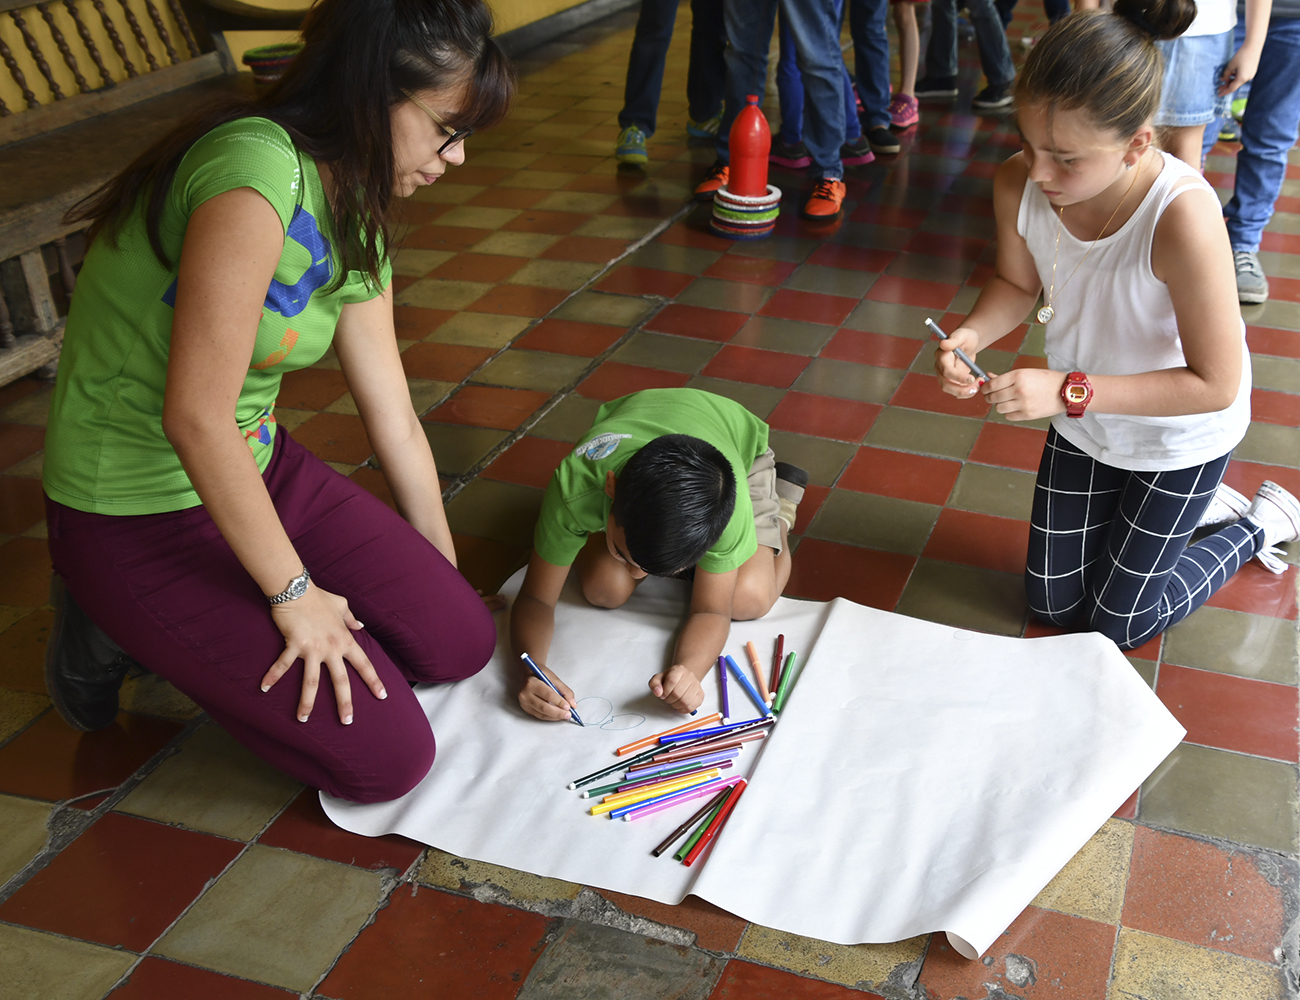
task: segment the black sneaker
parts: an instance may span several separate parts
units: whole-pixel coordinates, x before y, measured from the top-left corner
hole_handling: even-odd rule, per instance
[[[997,110],[1009,107],[1013,103],[1012,82],[987,86],[972,99],[972,107],[981,110]]]
[[[128,670],[136,665],[79,607],[68,592],[63,578],[56,573],[51,580],[50,598],[55,610],[55,617],[46,652],[44,673],[47,690],[56,710],[68,725],[75,729],[88,732],[102,729],[112,724],[118,711],[119,689]]]
[[[797,170],[807,168],[811,163],[811,157],[805,145],[802,141],[792,144],[785,143],[778,137],[772,143],[769,155],[769,163],[778,167],[791,170]]]
[[[860,136],[851,142],[846,142],[841,148],[840,158],[843,166],[847,167],[864,165],[874,161],[875,156],[865,136]]]
[[[944,77],[936,77],[926,76],[917,82],[914,93],[917,98],[936,97],[955,97],[958,93],[957,80],[956,76]]]
[[[886,127],[882,125],[876,125],[865,130],[864,135],[874,153],[885,155],[897,154],[901,148],[898,138]]]
[[[780,497],[787,494],[797,503],[802,497],[803,490],[807,487],[810,477],[807,471],[788,463],[778,461],[773,464],[777,482],[776,491]]]

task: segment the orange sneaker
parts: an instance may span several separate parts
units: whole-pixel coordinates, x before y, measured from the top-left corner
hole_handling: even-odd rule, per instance
[[[827,222],[839,217],[846,192],[845,184],[840,179],[822,178],[817,180],[811,193],[802,208],[800,213],[803,218],[818,222]]]
[[[704,201],[711,200],[718,189],[727,184],[729,173],[728,164],[720,160],[716,160],[709,170],[700,184],[695,188],[694,195],[696,200]]]

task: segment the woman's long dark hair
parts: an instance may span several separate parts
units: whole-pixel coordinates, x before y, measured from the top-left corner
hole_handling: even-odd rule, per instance
[[[465,85],[465,97],[458,112],[447,120],[447,129],[487,128],[504,118],[514,92],[514,76],[508,59],[491,35],[491,15],[483,0],[321,0],[307,13],[302,29],[304,47],[272,90],[255,99],[226,99],[199,110],[140,156],[121,173],[68,211],[66,223],[91,222],[91,237],[102,231],[111,242],[140,199],[146,197],[145,219],[150,245],[164,266],[172,268],[161,243],[160,221],[176,168],[193,143],[219,125],[248,116],[264,117],[283,127],[300,150],[329,167],[333,181],[331,222],[341,263],[339,281],[349,270],[364,272],[378,285],[393,192],[395,170],[389,108],[405,99],[404,93]]]

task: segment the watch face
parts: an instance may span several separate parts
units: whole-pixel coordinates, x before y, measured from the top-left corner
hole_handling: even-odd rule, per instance
[[[1066,392],[1065,396],[1067,403],[1077,404],[1086,402],[1090,397],[1091,394],[1089,386],[1077,383],[1072,383],[1066,386]]]
[[[300,576],[293,581],[288,592],[291,599],[297,599],[306,593],[308,586],[308,579],[304,576]]]

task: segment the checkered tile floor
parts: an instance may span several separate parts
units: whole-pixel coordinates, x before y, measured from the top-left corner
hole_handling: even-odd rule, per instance
[[[1251,565],[1190,619],[1129,657],[1188,731],[1187,739],[978,963],[957,958],[940,937],[855,948],[802,939],[746,923],[698,901],[670,907],[456,859],[397,837],[368,841],[331,828],[311,793],[258,762],[152,676],[128,680],[119,726],[79,738],[50,710],[39,671],[50,620],[39,474],[49,387],[28,378],[0,390],[0,880],[0,980],[13,997],[557,997],[851,997],[1273,998],[1291,995],[1298,893],[1296,569],[1276,578]],[[643,387],[693,385],[737,399],[771,424],[775,451],[813,475],[796,530],[791,595],[820,600],[840,596],[905,614],[1010,635],[1045,634],[1027,619],[1021,582],[1032,485],[1045,424],[1017,425],[935,388],[922,318],[955,324],[992,272],[991,173],[1019,145],[1010,121],[966,112],[980,81],[972,47],[963,48],[963,93],[955,104],[926,105],[901,154],[850,171],[844,221],[825,232],[797,220],[802,177],[774,173],[787,195],[774,238],[736,245],[710,235],[689,196],[713,151],[684,142],[687,5],[682,8],[647,169],[621,173],[612,159],[632,18],[621,14],[524,58],[520,101],[505,125],[472,141],[466,164],[407,204],[395,271],[398,331],[411,390],[439,464],[463,569],[478,588],[493,589],[524,561],[546,478],[604,401]],[[1300,153],[1296,155],[1261,254],[1274,297],[1246,314],[1255,370],[1254,422],[1227,475],[1248,496],[1265,477],[1300,493]],[[341,472],[387,496],[336,361],[285,377],[278,422]],[[1044,365],[1041,328],[1024,325],[980,357],[989,369]],[[1225,195],[1232,185],[1234,147],[1216,147],[1206,172]],[[1042,27],[1024,13],[1012,26],[1012,40]]]

